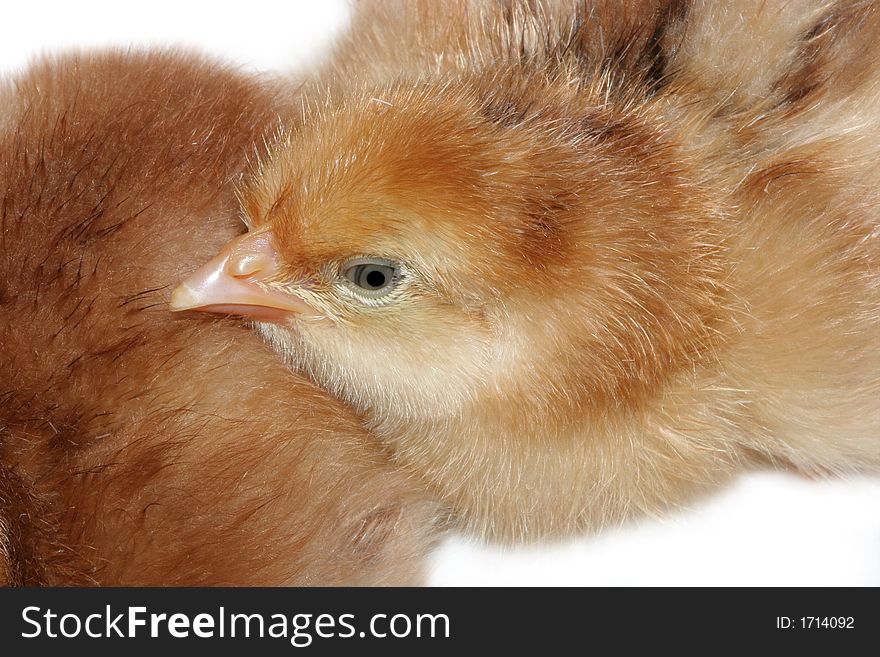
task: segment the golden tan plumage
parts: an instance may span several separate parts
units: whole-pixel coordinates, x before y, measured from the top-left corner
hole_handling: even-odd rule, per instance
[[[292,115],[241,191],[244,218],[262,242],[239,241],[204,272],[305,303],[313,312],[259,325],[261,332],[297,368],[358,410],[403,466],[422,477],[472,531],[508,540],[567,533],[660,511],[724,482],[744,467],[773,465],[815,474],[880,468],[880,307],[877,177],[880,70],[873,66],[880,32],[875,2],[626,2],[366,2],[331,62],[302,86],[302,110]],[[178,308],[222,304],[223,289],[189,287]],[[362,276],[378,271],[375,290]]]

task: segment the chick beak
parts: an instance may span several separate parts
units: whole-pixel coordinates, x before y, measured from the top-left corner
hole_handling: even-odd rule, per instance
[[[264,284],[278,272],[278,256],[272,244],[272,233],[268,230],[258,230],[238,237],[223,247],[218,255],[200,268],[178,286],[172,293],[170,305],[172,311],[196,310],[204,312],[241,315],[256,319],[278,322],[283,322],[295,314],[313,316],[321,316],[315,310],[293,294],[271,288]]]

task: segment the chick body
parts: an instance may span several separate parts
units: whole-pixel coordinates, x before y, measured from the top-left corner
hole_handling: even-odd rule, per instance
[[[252,332],[232,322],[167,316],[168,285],[196,257],[204,257],[241,231],[232,185],[253,145],[270,127],[283,96],[278,88],[197,57],[170,53],[137,54],[103,53],[43,60],[9,82],[0,135],[0,199],[3,208],[0,262],[0,582],[15,585],[313,585],[414,583],[420,581],[423,556],[432,540],[434,505],[375,448],[352,412],[301,377],[293,376]]]
[[[298,369],[360,411],[405,467],[427,480],[469,529],[494,538],[519,539],[571,533],[676,506],[723,483],[745,467],[773,465],[816,475],[880,468],[880,307],[877,176],[880,75],[873,63],[880,32],[875,3],[853,2],[607,2],[450,2],[366,2],[328,67],[302,86],[302,111],[292,117],[241,193],[245,215],[253,230],[271,230],[281,265],[261,285],[287,291],[333,320],[334,329],[302,318],[260,326],[264,335]],[[366,257],[395,266],[395,286],[383,297],[370,296],[343,281],[353,262]]]

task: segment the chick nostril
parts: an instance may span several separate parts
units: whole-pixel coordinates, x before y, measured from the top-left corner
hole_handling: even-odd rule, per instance
[[[235,277],[242,277],[257,276],[267,273],[271,268],[272,262],[265,254],[250,253],[252,254],[244,254],[232,257],[228,262],[226,267],[227,273]]]

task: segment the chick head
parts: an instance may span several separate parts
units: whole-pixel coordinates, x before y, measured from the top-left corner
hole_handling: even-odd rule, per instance
[[[300,122],[281,133],[241,186],[242,213],[249,230],[174,292],[173,308],[242,313],[258,319],[260,330],[293,365],[358,408],[385,420],[401,423],[459,417],[476,407],[483,413],[514,413],[527,409],[545,421],[633,395],[688,360],[707,339],[707,316],[717,288],[716,244],[709,228],[713,207],[657,116],[534,81],[503,91],[484,80],[478,84],[401,84],[381,90],[356,91],[304,110]]]

